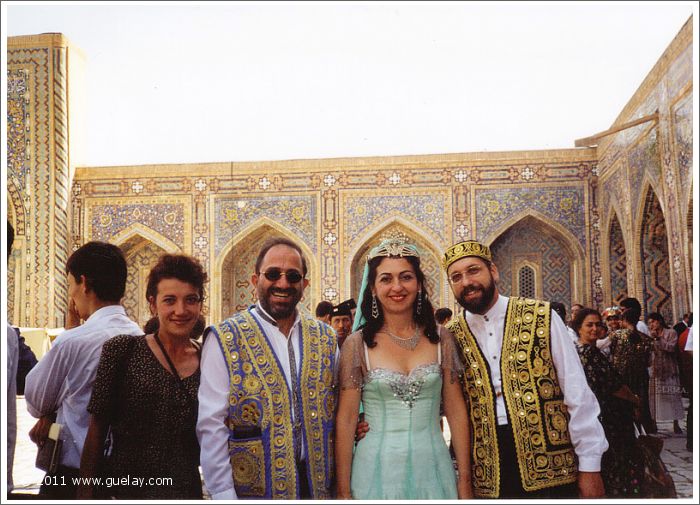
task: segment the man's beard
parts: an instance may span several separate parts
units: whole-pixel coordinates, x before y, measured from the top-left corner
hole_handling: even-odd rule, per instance
[[[484,314],[493,300],[495,293],[495,284],[492,277],[488,285],[484,287],[476,288],[464,288],[457,300],[461,306],[471,313],[478,314]],[[469,301],[465,300],[465,295],[474,291],[478,291],[481,290],[481,295],[476,299]]]
[[[300,292],[294,288],[283,289],[269,288],[260,298],[260,303],[265,311],[276,320],[285,319],[292,316],[294,314],[297,305],[301,298]],[[270,299],[273,292],[289,295],[288,303],[281,303],[271,304]]]

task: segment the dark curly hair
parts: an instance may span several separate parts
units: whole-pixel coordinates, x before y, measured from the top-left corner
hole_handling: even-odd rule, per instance
[[[439,339],[434,314],[434,309],[430,301],[425,282],[425,276],[420,267],[420,258],[413,256],[402,257],[412,265],[420,287],[421,313],[417,315],[418,295],[414,301],[413,314],[413,319],[416,324],[424,327],[428,339],[433,343],[438,343]],[[378,303],[378,318],[372,318],[372,292],[370,287],[374,285],[377,274],[377,267],[387,256],[379,256],[369,260],[369,267],[368,284],[361,302],[362,312],[367,321],[361,329],[364,341],[370,349],[376,345],[375,339],[376,333],[382,328],[384,321],[383,308]],[[393,258],[400,258],[397,256],[389,256]]]
[[[581,327],[586,317],[590,315],[597,315],[602,322],[602,317],[599,311],[595,309],[587,307],[584,307],[577,312],[575,316],[572,320],[572,329],[576,332],[577,336]]]
[[[146,294],[146,299],[150,302],[152,298],[155,299],[159,282],[164,279],[176,279],[189,284],[196,288],[200,297],[200,301],[204,301],[204,285],[208,280],[207,275],[200,262],[196,258],[182,254],[163,254],[159,258],[157,263],[151,270],[148,276]]]

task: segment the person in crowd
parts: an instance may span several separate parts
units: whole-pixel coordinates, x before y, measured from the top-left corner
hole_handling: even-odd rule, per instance
[[[623,313],[629,311],[636,316],[636,329],[642,333],[649,335],[649,329],[647,325],[641,317],[642,313],[642,308],[640,302],[635,298],[629,297],[624,299],[620,302],[620,306]]]
[[[608,450],[604,453],[601,464],[601,471],[607,498],[641,498],[642,466],[641,456],[635,451],[634,410],[641,405],[641,401],[622,380],[606,356],[595,345],[605,331],[601,316],[595,309],[582,308],[571,323],[579,338],[576,346],[589,385],[596,397],[600,406],[600,417],[609,445]]]
[[[146,297],[152,314],[157,315],[158,326],[146,336],[119,335],[105,342],[88,408],[90,422],[80,467],[80,476],[87,479],[100,476],[126,480],[103,491],[83,484],[78,491],[81,499],[95,499],[95,493],[107,493],[100,498],[133,499],[201,499],[203,495],[199,469],[199,447],[195,432],[198,409],[197,393],[200,381],[200,345],[191,337],[200,317],[207,274],[197,259],[181,254],[163,254],[150,272],[147,281]],[[111,455],[105,460],[103,453],[104,442],[109,429],[112,436]],[[134,478],[145,479],[146,486],[132,485]]]
[[[682,433],[679,423],[684,414],[681,397],[681,389],[676,349],[678,337],[673,329],[668,328],[662,315],[656,311],[647,315],[647,323],[653,343],[653,352],[649,391],[649,396],[651,415],[654,422],[673,420],[674,433],[678,434]]]
[[[443,307],[436,309],[435,314],[435,320],[438,325],[443,326],[449,322],[452,317],[453,313],[451,309]]]
[[[676,352],[678,359],[679,375],[682,387],[687,397],[691,396],[693,376],[692,361],[692,353],[685,351],[687,340],[693,321],[693,316],[691,312],[687,320],[688,326],[684,329],[682,333],[678,334],[678,339]]]
[[[570,313],[572,318],[568,321],[567,325],[570,327],[573,320],[576,316],[576,313],[584,307],[583,305],[578,303],[574,303],[571,307]]]
[[[652,345],[651,338],[637,329],[638,316],[634,311],[628,311],[621,312],[621,328],[611,334],[610,357],[613,367],[621,377],[623,383],[628,385],[633,392],[642,400],[639,409],[639,421],[647,433],[656,433],[656,427],[651,416],[649,404],[649,377],[648,368],[651,363]]]
[[[350,306],[354,304],[354,300],[347,300],[333,307],[331,314],[331,319],[330,324],[336,333],[339,347],[342,348],[343,344],[350,333],[352,328],[352,310]]]
[[[8,321],[6,335],[7,374],[7,473],[8,497],[12,497],[11,495],[14,488],[13,481],[13,466],[16,441],[17,423],[16,401],[17,393],[17,385],[16,380],[19,357],[19,339],[14,329]],[[14,229],[9,221],[7,223],[7,260],[9,260],[14,239]]]
[[[70,256],[66,263],[69,302],[64,331],[55,340],[51,348],[26,376],[25,399],[29,413],[39,419],[30,432],[31,441],[42,447],[48,437],[50,426],[55,421],[63,426],[61,433],[62,447],[58,468],[44,479],[39,494],[42,499],[71,499],[76,497],[77,486],[72,477],[78,477],[81,457],[89,422],[88,406],[103,345],[107,340],[117,335],[143,335],[139,326],[128,318],[120,302],[124,294],[127,276],[127,266],[123,253],[117,246],[104,242],[93,241],[83,245]]]
[[[604,490],[600,471],[601,457],[609,446],[598,418],[600,407],[587,382],[581,363],[563,322],[547,302],[501,296],[497,287],[499,272],[486,245],[469,239],[451,247],[445,252],[444,265],[455,298],[464,309],[447,327],[454,334],[466,366],[464,377],[472,431],[474,495],[478,497],[509,498],[602,497]]]
[[[468,423],[459,378],[463,368],[450,334],[444,330],[438,333],[416,247],[401,240],[387,239],[369,251],[365,267],[355,327],[360,330],[353,333],[342,348],[339,373],[340,391],[336,428],[337,498],[370,500],[449,499],[472,497]],[[456,478],[451,458],[439,427],[439,406],[442,399],[450,426],[458,473]],[[373,428],[353,449],[360,401],[363,405],[366,420]]]
[[[689,321],[691,314],[689,313],[683,314],[683,318],[673,326],[673,330],[676,332],[679,337],[689,328],[691,324]]]
[[[611,359],[611,348],[610,350],[612,334],[621,327],[620,319],[621,309],[616,306],[612,306],[605,309],[602,314],[605,327],[602,332],[598,332],[599,337],[596,343],[597,347],[605,357],[609,360]]]
[[[562,321],[566,321],[566,312],[565,305],[560,302],[550,302],[550,305],[553,311],[557,313],[562,320]],[[576,341],[578,337],[575,332],[571,327],[567,325],[567,330],[572,341]]]
[[[330,325],[331,319],[331,314],[334,306],[330,301],[323,300],[316,306],[315,313],[316,319]]]
[[[688,407],[686,428],[687,432],[686,439],[686,448],[689,452],[693,450],[693,412],[694,404],[693,389],[692,386],[689,395],[690,402]],[[693,344],[693,327],[692,318],[691,316],[689,323],[688,333],[684,350],[684,352],[691,354],[691,358],[692,360]]]
[[[332,447],[336,398],[335,382],[338,353],[337,339],[332,328],[296,308],[308,284],[306,260],[299,245],[286,238],[275,237],[268,240],[261,248],[252,278],[258,301],[255,305],[206,330],[202,356],[202,379],[199,394],[199,413],[197,433],[201,446],[202,471],[206,486],[214,499],[258,498],[271,499],[328,499],[332,497],[333,466]]]

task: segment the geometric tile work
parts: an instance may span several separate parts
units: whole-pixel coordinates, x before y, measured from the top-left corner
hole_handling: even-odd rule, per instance
[[[229,198],[216,200],[214,217],[215,227],[215,256],[219,255],[230,240],[238,233],[257,219],[264,216],[281,225],[296,235],[298,240],[302,241],[310,247],[312,251],[317,252],[317,243],[315,230],[317,226],[317,200],[312,195],[306,196],[286,196],[270,196],[262,198]]]
[[[345,245],[353,244],[369,227],[386,220],[388,216],[405,216],[409,222],[415,222],[444,240],[445,220],[445,198],[437,194],[423,195],[413,193],[408,194],[367,196],[348,198],[345,203],[344,215],[353,217],[345,222]]]
[[[138,223],[154,230],[163,236],[169,239],[180,247],[184,249],[184,208],[182,204],[163,204],[119,203],[90,206],[92,236],[89,239],[108,241],[113,237],[133,224]]]
[[[612,299],[612,304],[618,304],[621,300],[625,298],[628,291],[627,284],[627,270],[626,251],[621,227],[616,214],[613,214],[610,229],[609,249],[610,271],[610,283],[611,281],[610,291]]]
[[[27,108],[29,99],[27,85],[28,72],[24,69],[16,69],[7,71],[8,90],[7,95],[7,131],[8,137],[7,150],[8,178],[14,179],[18,191],[24,193],[28,174],[29,165],[26,161],[28,153],[29,115]]]
[[[660,312],[668,322],[673,320],[671,293],[670,270],[666,226],[662,210],[653,190],[649,188],[645,201],[641,240],[642,252],[644,306],[647,312]]]
[[[31,262],[27,265],[25,278],[17,281],[22,287],[19,306],[19,319],[13,323],[24,326],[54,326],[63,319],[63,311],[56,313],[55,305],[59,299],[63,304],[67,294],[61,290],[55,291],[56,282],[65,284],[65,274],[55,260],[54,249],[54,231],[58,236],[66,231],[55,228],[52,219],[54,203],[51,149],[54,144],[50,126],[53,115],[51,85],[54,80],[48,47],[25,49],[7,49],[8,88],[16,94],[8,103],[8,174],[8,196],[14,208],[17,221],[14,225],[16,234],[25,236],[24,245],[24,257],[31,258]],[[58,269],[60,278],[56,278],[54,268]],[[19,125],[19,121],[24,121],[24,130]],[[20,69],[25,77],[21,77]]]
[[[127,263],[127,278],[125,294],[122,303],[126,310],[128,316],[142,327],[151,317],[149,306],[146,297],[147,278],[151,269],[156,263],[160,255],[165,253],[166,251],[154,244],[146,240],[142,240],[128,249],[124,251]]]
[[[567,308],[572,303],[571,296],[571,266],[573,259],[568,254],[560,239],[532,218],[528,217],[518,222],[507,230],[495,240],[491,246],[494,262],[499,270],[499,292],[507,296],[513,296],[513,264],[520,257],[526,256],[532,261],[538,263],[537,272],[542,278],[534,283],[542,286],[542,299],[564,303]]]
[[[691,185],[690,183],[692,170],[691,171],[693,156],[693,118],[692,93],[688,93],[685,97],[676,104],[673,111],[673,123],[676,154],[676,158],[679,174],[679,184],[682,189],[682,194],[683,202],[687,200]]]
[[[656,128],[653,128],[638,144],[629,150],[628,155],[629,174],[630,180],[640,189],[633,192],[632,209],[638,209],[641,190],[644,174],[648,174],[655,183],[659,181],[661,170],[661,162],[658,147]]]
[[[555,188],[535,187],[505,189],[476,189],[476,218],[478,239],[484,240],[503,223],[504,217],[517,215],[522,211],[530,209],[538,211],[554,221],[559,223],[576,237],[582,245],[586,243],[585,214],[581,211],[584,207],[584,189],[579,187],[559,187]]]

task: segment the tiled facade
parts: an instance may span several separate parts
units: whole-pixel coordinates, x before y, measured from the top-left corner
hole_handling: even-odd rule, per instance
[[[64,267],[68,253],[90,239],[108,240],[125,248],[130,268],[125,307],[141,323],[148,316],[144,298],[144,278],[159,253],[178,250],[199,257],[210,274],[206,311],[211,322],[251,303],[255,299],[250,279],[258,247],[270,234],[285,235],[299,242],[308,260],[310,286],[302,303],[310,310],[323,298],[336,302],[357,295],[365,254],[383,236],[405,235],[420,247],[434,305],[455,307],[439,263],[442,251],[456,241],[472,237],[492,244],[506,294],[515,294],[523,282],[540,297],[603,307],[623,285],[632,294],[677,316],[690,307],[691,280],[687,219],[692,178],[692,104],[690,100],[692,27],[689,22],[669,47],[672,58],[662,58],[618,120],[621,124],[660,106],[664,108],[658,124],[646,124],[609,137],[597,148],[264,162],[76,168],[68,196],[68,171],[59,157],[69,146],[56,124],[61,123],[61,103],[47,102],[41,95],[61,72],[60,53],[47,44],[45,48],[28,49],[31,37],[11,38],[8,47],[8,213],[18,233],[18,247],[11,264],[10,319],[24,326],[61,325],[66,293]],[[669,239],[666,250],[674,253],[668,269],[650,268],[664,249],[650,250],[646,237],[652,225],[657,231],[662,223]],[[643,206],[653,192],[658,202],[652,217],[645,219]],[[649,297],[640,296],[645,285],[652,289]]]

